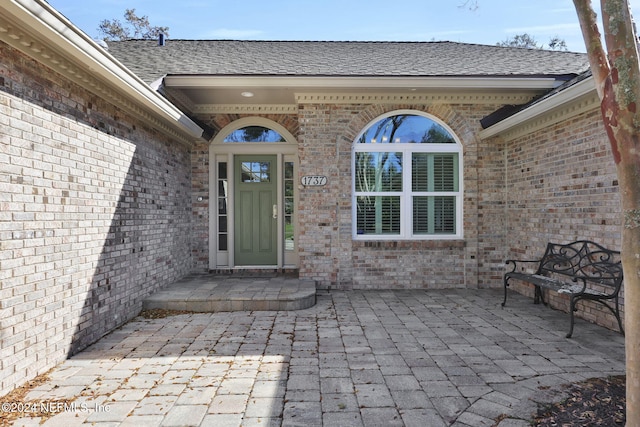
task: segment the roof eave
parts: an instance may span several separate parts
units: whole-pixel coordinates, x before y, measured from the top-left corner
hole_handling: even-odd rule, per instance
[[[596,90],[594,81],[592,76],[591,76],[561,91],[554,95],[534,103],[530,106],[481,131],[479,136],[484,139],[506,133],[523,124],[537,119],[540,117],[586,96],[592,95]]]
[[[181,134],[186,134],[188,138],[199,139],[203,131],[200,127],[107,52],[99,45],[43,0],[7,0],[0,7],[0,39],[15,48],[39,61],[101,96],[110,96],[128,100],[120,106],[131,109],[131,103],[138,106],[133,109],[140,113],[154,125],[165,124]]]

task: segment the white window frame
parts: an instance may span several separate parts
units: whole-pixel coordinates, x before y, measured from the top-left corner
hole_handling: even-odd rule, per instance
[[[464,169],[462,144],[457,136],[447,124],[432,115],[423,112],[412,110],[396,110],[377,117],[366,125],[354,141],[352,146],[352,235],[354,240],[373,241],[381,240],[386,241],[411,240],[457,240],[463,238],[463,200],[464,188],[463,173]],[[398,115],[412,115],[421,116],[433,121],[444,128],[453,138],[456,143],[433,144],[435,143],[423,144],[395,143],[380,144],[359,143],[360,138],[368,131],[370,127],[381,120]],[[356,192],[356,155],[360,152],[397,152],[402,153],[403,163],[402,174],[403,186],[401,192]],[[416,192],[412,191],[411,160],[412,153],[453,153],[458,155],[458,192]],[[357,197],[364,194],[374,196],[400,196],[400,234],[358,234],[357,225]],[[455,233],[441,234],[416,234],[412,233],[413,223],[413,196],[451,196],[455,197],[456,210],[455,215]]]

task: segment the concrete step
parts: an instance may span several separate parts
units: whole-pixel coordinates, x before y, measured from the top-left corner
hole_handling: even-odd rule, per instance
[[[309,308],[315,305],[316,299],[316,285],[314,281],[302,279],[288,275],[244,276],[205,274],[195,274],[186,277],[176,282],[148,297],[143,303],[143,309],[162,309],[201,312],[257,311],[299,310]]]

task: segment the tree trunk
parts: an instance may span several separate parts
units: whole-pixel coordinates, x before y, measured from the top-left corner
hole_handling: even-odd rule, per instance
[[[613,158],[616,163],[622,212],[622,261],[624,276],[624,303],[626,338],[626,420],[628,426],[640,426],[640,138],[640,115],[637,110],[640,99],[640,65],[638,61],[637,40],[627,0],[601,0],[607,55],[603,47],[595,13],[590,0],[574,0],[586,46],[592,72],[601,102],[601,113],[611,146]]]
[[[625,347],[626,355],[626,418],[628,426],[640,426],[640,333],[639,329],[640,321],[640,279],[638,275],[640,268],[640,229],[635,218],[636,223],[632,228],[624,229],[622,242],[623,268],[625,273],[624,284],[625,327],[626,331]],[[628,274],[628,272],[635,272],[635,274]]]

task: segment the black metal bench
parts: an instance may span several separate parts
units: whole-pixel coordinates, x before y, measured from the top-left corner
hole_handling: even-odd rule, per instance
[[[515,279],[535,284],[534,303],[538,304],[541,300],[546,305],[542,288],[547,289],[570,296],[570,309],[571,321],[569,333],[565,336],[569,339],[573,333],[574,321],[574,313],[577,309],[576,305],[579,300],[591,300],[601,303],[613,313],[617,320],[620,332],[624,334],[619,307],[619,294],[623,279],[623,273],[620,257],[620,252],[607,249],[598,244],[591,241],[582,240],[564,244],[548,243],[543,257],[538,260],[507,260],[506,264],[513,264],[513,269],[504,275],[504,300],[501,306],[505,306],[507,298],[507,288],[511,279]],[[534,273],[526,271],[531,271],[534,264],[538,266]]]

